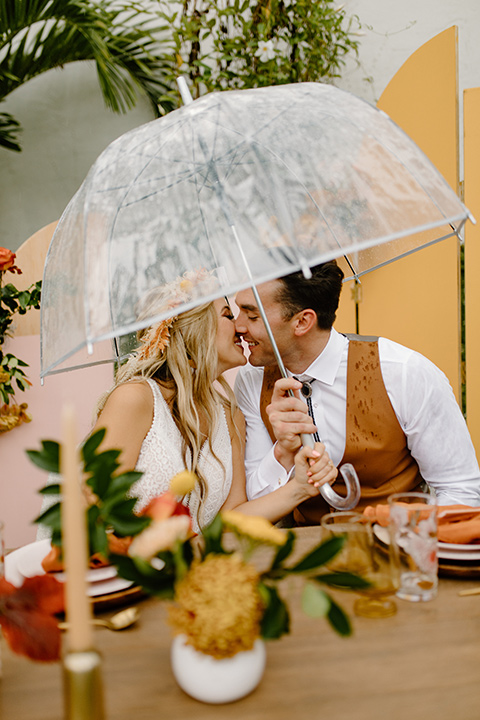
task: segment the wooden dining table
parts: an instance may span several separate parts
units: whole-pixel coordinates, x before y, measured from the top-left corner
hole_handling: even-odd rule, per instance
[[[267,642],[267,665],[262,681],[250,695],[231,704],[207,705],[190,698],[177,685],[170,666],[171,631],[167,623],[167,602],[152,598],[139,600],[140,618],[135,626],[117,633],[100,627],[95,629],[95,644],[101,655],[105,716],[109,720],[297,720],[316,718],[336,720],[478,720],[480,713],[480,595],[459,596],[459,591],[480,585],[479,579],[440,577],[438,597],[429,602],[419,603],[397,600],[398,611],[394,616],[380,620],[353,616],[354,592],[335,591],[335,598],[352,617],[353,635],[345,638],[338,636],[323,619],[313,619],[302,614],[299,582],[283,581],[282,595],[288,602],[291,613],[291,633],[282,639]],[[0,682],[0,717],[6,720],[59,720],[64,718],[62,663],[45,664],[33,662],[12,653],[2,640],[3,676]],[[297,529],[296,551],[301,555],[319,541],[319,528]]]

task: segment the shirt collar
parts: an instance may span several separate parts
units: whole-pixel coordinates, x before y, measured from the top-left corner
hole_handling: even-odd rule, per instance
[[[345,351],[348,345],[348,340],[349,339],[332,328],[330,334],[327,344],[321,353],[301,375],[295,375],[301,379],[305,377],[309,377],[329,385],[333,385],[336,377]]]

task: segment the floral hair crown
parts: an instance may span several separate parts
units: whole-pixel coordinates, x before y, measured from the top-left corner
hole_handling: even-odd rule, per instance
[[[201,297],[214,290],[217,286],[217,280],[212,273],[204,268],[188,271],[171,282],[161,287],[153,290],[149,293],[144,304],[143,315],[157,313],[167,309],[172,309],[197,297]],[[135,352],[137,359],[147,359],[152,357],[161,356],[170,343],[170,329],[178,317],[178,313],[150,327],[145,331],[140,339],[141,345]]]

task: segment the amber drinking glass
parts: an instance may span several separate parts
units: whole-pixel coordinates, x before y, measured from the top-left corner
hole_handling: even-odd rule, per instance
[[[395,554],[391,550],[389,546],[382,545],[375,540],[371,522],[360,513],[350,512],[336,512],[323,516],[321,524],[326,537],[343,536],[345,541],[342,551],[328,564],[329,570],[354,573],[368,581],[369,587],[354,590],[362,596],[354,602],[355,615],[372,618],[388,617],[396,613],[397,607],[392,597],[397,591],[399,584],[399,572]]]

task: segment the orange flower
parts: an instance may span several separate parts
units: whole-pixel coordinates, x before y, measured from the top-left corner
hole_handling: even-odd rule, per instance
[[[6,640],[12,650],[33,660],[46,661],[60,660],[61,642],[61,635],[57,621],[54,615],[63,611],[64,607],[64,592],[62,584],[50,576],[45,575],[25,579],[23,585],[18,588],[8,582],[4,578],[0,578],[0,625]]]
[[[16,256],[11,250],[0,246],[0,272],[4,272],[8,270],[11,272],[16,272],[21,275],[21,270],[14,265]]]
[[[175,515],[190,515],[188,508],[178,501],[176,496],[170,490],[163,493],[163,494],[152,499],[146,507],[142,510],[140,514],[151,518],[155,521],[161,521]]]

